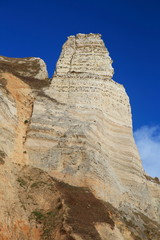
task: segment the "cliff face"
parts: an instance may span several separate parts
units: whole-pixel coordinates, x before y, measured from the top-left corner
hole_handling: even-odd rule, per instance
[[[12,59],[0,56],[0,162],[1,166],[0,187],[1,196],[0,225],[0,239],[53,239],[88,240],[93,239],[97,240],[128,239],[158,240],[160,236],[160,186],[159,182],[145,175],[137,149],[133,139],[131,113],[128,97],[123,86],[112,80],[113,73],[112,62],[108,52],[99,34],[80,34],[69,37],[64,45],[51,82],[49,81],[44,62],[40,59],[36,58]]]

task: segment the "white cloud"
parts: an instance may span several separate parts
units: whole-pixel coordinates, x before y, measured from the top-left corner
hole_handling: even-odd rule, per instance
[[[156,177],[160,177],[160,127],[158,126],[153,126],[151,127],[147,126],[143,126],[135,131],[134,134],[135,140],[141,157],[144,168],[146,172],[147,173],[153,177],[158,176]]]

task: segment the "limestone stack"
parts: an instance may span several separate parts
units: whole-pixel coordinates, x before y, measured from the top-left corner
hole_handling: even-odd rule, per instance
[[[0,213],[1,225],[0,239],[40,239],[71,240],[109,240],[116,239],[132,240],[137,239],[150,240],[159,240],[160,204],[160,185],[158,181],[145,175],[133,137],[132,128],[132,119],[129,99],[122,85],[112,80],[113,72],[112,61],[102,39],[100,34],[78,34],[74,36],[70,36],[64,45],[50,84],[44,61],[38,58],[12,59],[0,56],[0,152],[1,174],[0,178],[1,208]]]
[[[114,206],[124,208],[129,205],[139,209],[143,209],[148,215],[157,216],[159,210],[155,210],[155,206],[151,208],[150,194],[138,152],[133,138],[132,129],[131,111],[128,97],[123,86],[113,81],[112,78],[113,74],[112,61],[106,48],[99,34],[77,34],[79,35],[69,37],[62,50],[50,87],[44,90],[44,93],[37,97],[34,103],[34,107],[30,126],[27,135],[26,148],[31,164],[37,167],[42,168],[49,172],[51,175],[72,185],[89,187],[94,192],[96,196],[106,201],[111,202]]]

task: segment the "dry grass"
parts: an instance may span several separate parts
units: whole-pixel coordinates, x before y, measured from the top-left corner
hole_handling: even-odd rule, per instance
[[[158,177],[153,178],[151,177],[152,176],[144,175],[147,180],[155,183],[160,184],[160,181]]]
[[[30,221],[34,221],[39,227],[41,234],[41,239],[46,240],[58,239],[71,240],[75,240],[70,234],[75,233],[83,239],[90,240],[101,240],[101,238],[95,227],[95,223],[106,223],[114,230],[115,223],[123,235],[124,228],[129,230],[134,240],[160,240],[160,233],[159,231],[160,227],[157,222],[155,222],[140,212],[133,212],[128,215],[124,212],[121,212],[116,209],[109,203],[104,202],[98,199],[86,188],[72,186],[63,182],[60,182],[50,176],[46,173],[39,169],[26,167],[21,172],[17,181],[19,184],[19,194],[20,200],[25,210],[29,217]],[[58,238],[54,236],[57,232],[59,233]],[[47,200],[49,209],[45,207]],[[70,228],[65,229],[67,224]],[[41,203],[39,202],[39,198],[41,199]],[[46,203],[43,206],[42,202]]]
[[[61,193],[65,203],[69,209],[67,222],[71,227],[72,225],[73,232],[77,233],[78,234],[84,239],[91,240],[89,239],[99,240],[101,239],[98,233],[95,228],[95,223],[100,222],[104,222],[109,224],[112,229],[114,228],[114,223],[110,216],[109,212],[111,211],[109,204],[108,206],[103,202],[95,198],[93,194],[87,189],[79,187],[74,187],[67,184],[61,182],[61,183],[57,182],[57,187],[58,189]]]

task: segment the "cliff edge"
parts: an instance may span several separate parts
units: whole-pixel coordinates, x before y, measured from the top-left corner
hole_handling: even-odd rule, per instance
[[[123,240],[160,240],[160,184],[157,179],[153,179],[145,174],[133,136],[132,129],[132,119],[129,99],[123,86],[112,79],[114,72],[111,59],[100,34],[78,34],[74,36],[70,36],[64,45],[51,82],[49,81],[45,63],[40,58],[25,58],[19,59],[0,57],[0,165],[1,169],[0,178],[0,239],[8,240],[27,239],[83,240],[113,240],[118,239]]]

